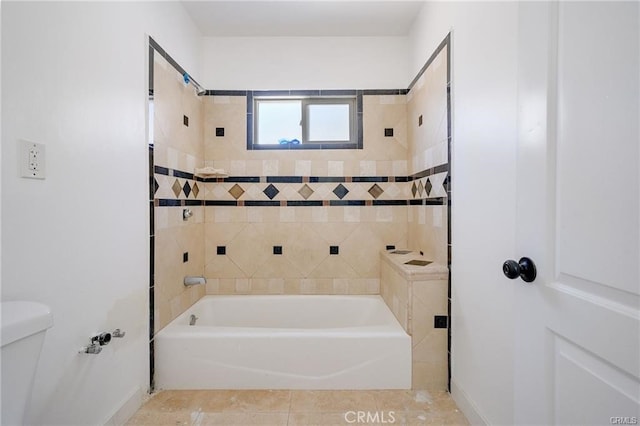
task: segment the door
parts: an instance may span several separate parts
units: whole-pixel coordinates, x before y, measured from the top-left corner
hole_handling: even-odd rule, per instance
[[[506,284],[514,286],[516,304],[515,343],[514,420],[515,424],[637,424],[640,420],[640,297],[639,130],[639,20],[639,3],[585,2],[523,3],[519,7],[517,227],[515,261],[521,256],[529,257],[537,264],[537,278],[530,284],[518,278]]]

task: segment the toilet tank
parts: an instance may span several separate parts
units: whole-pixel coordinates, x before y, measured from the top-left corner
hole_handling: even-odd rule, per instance
[[[1,302],[0,338],[1,342],[1,393],[2,397],[1,418],[2,425],[19,425],[24,424],[24,417],[30,398],[37,366],[46,330],[53,325],[53,318],[49,307],[40,303],[23,301]]]

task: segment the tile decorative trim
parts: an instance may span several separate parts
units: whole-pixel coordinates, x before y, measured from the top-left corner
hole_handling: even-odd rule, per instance
[[[409,176],[350,176],[330,177],[308,176],[235,176],[203,179],[195,176],[191,173],[159,166],[155,166],[154,184],[156,207],[170,207],[190,205],[223,206],[286,206],[291,207],[314,206],[356,206],[423,205],[442,205],[447,202],[449,182],[448,164],[442,164]]]

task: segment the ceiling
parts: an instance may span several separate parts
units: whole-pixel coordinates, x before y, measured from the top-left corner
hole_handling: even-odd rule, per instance
[[[274,37],[331,36],[407,36],[414,21],[425,1],[413,1],[325,0],[321,1],[315,0],[282,1],[278,0],[247,1],[243,0],[229,1],[218,0],[196,1],[182,0],[184,7],[198,27],[203,36],[218,37],[233,37],[256,36]]]

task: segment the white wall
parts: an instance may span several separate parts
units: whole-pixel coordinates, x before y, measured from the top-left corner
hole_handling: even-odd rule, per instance
[[[448,32],[452,31],[452,112],[453,134],[452,174],[452,388],[454,396],[470,419],[497,424],[511,424],[513,420],[513,284],[502,276],[501,267],[503,261],[514,256],[515,203],[516,95],[517,2],[433,2],[426,5],[417,19],[411,34],[411,76],[417,72]]]
[[[199,74],[200,37],[179,2],[152,3],[26,2],[22,3],[2,2],[2,300],[28,299],[42,302],[53,308],[54,326],[47,334],[35,382],[34,394],[28,424],[101,424],[111,419],[118,423],[136,407],[148,385],[148,294],[149,232],[146,106],[148,45],[145,33],[149,34],[197,78]],[[47,180],[41,181],[18,178],[17,145],[19,138],[44,143],[47,150]],[[118,326],[128,333],[124,339],[110,343],[99,356],[76,353],[96,331],[113,330]],[[117,416],[112,416],[130,399]]]
[[[409,82],[407,78],[409,61],[408,54],[408,39],[404,37],[208,37],[203,40],[203,65],[202,82],[205,87],[213,89],[267,90],[282,89],[393,89],[406,88]]]

